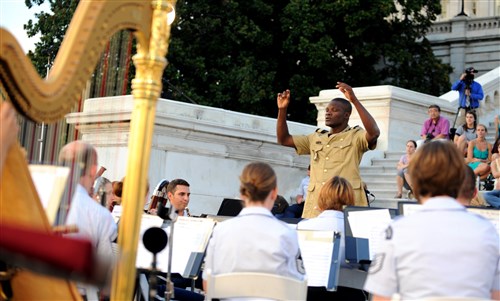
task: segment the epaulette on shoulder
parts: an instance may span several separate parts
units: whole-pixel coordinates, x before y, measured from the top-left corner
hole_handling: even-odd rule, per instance
[[[356,131],[354,132],[365,130],[363,128],[358,125],[355,126],[350,129],[352,130]]]
[[[329,132],[328,131],[324,129],[318,128],[317,128],[315,132],[320,134],[324,134]]]

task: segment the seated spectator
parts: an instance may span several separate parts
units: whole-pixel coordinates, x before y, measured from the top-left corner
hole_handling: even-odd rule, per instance
[[[493,190],[491,191],[484,192],[483,197],[484,195],[485,202],[492,206],[496,208],[500,208],[500,157],[497,157],[491,164],[491,173],[495,179],[495,185]],[[497,139],[497,151],[500,152],[500,143],[498,143],[499,139]]]
[[[490,168],[489,164],[491,161],[491,155],[492,145],[486,141],[485,137],[486,137],[487,130],[485,126],[479,123],[476,128],[477,135],[477,139],[473,140],[469,144],[468,149],[467,160],[468,166],[473,169],[475,175],[480,177],[482,181],[487,178],[490,172]]]
[[[500,137],[500,115],[496,115],[494,119],[495,131],[495,140],[498,140]]]
[[[492,161],[498,159],[496,158],[500,158],[500,152],[498,148],[498,147],[500,144],[500,138],[497,138],[494,144],[493,143],[492,152]]]
[[[288,225],[272,216],[271,211],[278,193],[276,174],[269,164],[258,162],[248,164],[244,169],[240,177],[240,194],[246,205],[238,215],[231,219],[218,223],[214,230],[207,249],[203,278],[206,290],[206,271],[210,270],[213,275],[235,272],[259,272],[275,274],[302,280],[305,272],[301,261],[297,235]]]
[[[303,204],[305,201],[307,194],[307,190],[309,185],[310,179],[310,166],[309,164],[307,171],[307,176],[302,179],[299,187],[299,191],[297,195],[296,200],[297,204]]]
[[[307,176],[302,179],[299,187],[299,191],[296,197],[296,204],[293,204],[286,209],[284,213],[281,217],[290,218],[300,218],[302,215],[307,194],[307,190],[309,185],[310,177],[310,166],[309,164],[307,171]]]
[[[271,209],[271,213],[278,218],[283,217],[283,215],[286,210],[289,206],[289,204],[283,196],[280,195],[279,194],[274,202],[273,208]]]
[[[394,198],[402,198],[403,186],[407,190],[411,191],[411,181],[407,171],[408,166],[410,162],[412,156],[415,152],[417,144],[414,140],[408,140],[406,144],[406,154],[401,157],[397,165],[397,193]]]
[[[467,156],[467,151],[468,143],[473,140],[477,138],[476,131],[477,123],[477,119],[475,111],[470,111],[466,112],[465,123],[457,129],[455,133],[454,142],[457,146],[460,151],[463,151],[464,156]]]
[[[447,142],[437,141],[424,144],[411,161],[409,171],[413,181],[414,194],[423,207],[419,211],[393,221],[385,233],[385,238],[379,247],[379,251],[370,266],[368,275],[364,288],[373,295],[373,300],[389,300],[398,293],[400,300],[413,300],[437,297],[475,298],[500,300],[500,277],[499,254],[500,240],[494,225],[480,216],[471,213],[456,200],[464,180],[466,166],[463,161],[463,157],[454,144]]]
[[[461,187],[457,197],[457,201],[464,206],[471,206],[476,205],[471,203],[476,197],[478,192],[478,190],[476,186],[476,178],[471,168],[466,168],[465,171],[464,181]]]
[[[433,104],[429,106],[428,111],[429,118],[424,123],[422,127],[421,134],[421,140],[416,141],[418,147],[425,142],[436,139],[443,139],[448,140],[449,136],[449,129],[450,127],[449,120],[444,117],[440,116],[441,111],[438,105]]]

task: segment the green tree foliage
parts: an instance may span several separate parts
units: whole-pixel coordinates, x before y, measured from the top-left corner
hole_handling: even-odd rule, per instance
[[[48,0],[52,12],[43,12],[35,13],[36,21],[30,20],[23,26],[27,33],[28,37],[32,37],[40,33],[40,41],[36,43],[34,52],[30,50],[28,54],[40,76],[46,76],[47,68],[51,67],[59,49],[74,12],[79,1],[77,0]],[[25,4],[29,8],[34,6],[43,4],[46,0],[25,0]]]
[[[438,96],[450,89],[448,75],[452,68],[440,62],[433,54],[429,43],[425,38],[426,31],[440,12],[439,1],[429,0],[257,0],[250,1],[233,0],[178,0],[176,6],[177,18],[173,25],[168,57],[169,64],[163,76],[164,87],[162,97],[184,101],[190,100],[197,103],[226,109],[272,117],[276,116],[276,94],[288,88],[292,90],[292,100],[288,119],[315,124],[316,111],[308,98],[318,94],[321,89],[333,89],[337,81],[344,81],[354,87],[385,84],[389,84]],[[62,38],[71,14],[65,12],[63,7],[75,7],[77,0],[50,0],[54,15],[40,13],[38,23],[28,23],[26,27],[31,35],[40,32],[44,36],[32,56],[37,66],[44,66],[48,61],[46,53],[52,53]],[[38,4],[45,0],[25,0],[28,5]]]
[[[315,123],[316,111],[309,103],[309,97],[324,89],[334,88],[337,81],[344,81],[353,86],[389,84],[438,96],[450,89],[448,75],[452,69],[434,57],[430,44],[425,38],[425,33],[440,12],[439,1],[427,0],[396,1],[390,0],[346,0],[234,1],[181,0],[176,3],[178,18],[174,24],[168,58],[170,64],[166,69],[164,80],[178,89],[164,89],[164,96],[180,100],[179,90],[197,103],[273,117],[276,115],[275,94],[289,88],[292,92],[292,102],[289,111],[289,118],[297,121]]]

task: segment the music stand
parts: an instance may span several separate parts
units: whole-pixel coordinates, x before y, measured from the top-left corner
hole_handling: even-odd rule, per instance
[[[236,199],[224,198],[221,204],[217,213],[218,216],[237,216],[243,208],[243,201],[238,199]]]

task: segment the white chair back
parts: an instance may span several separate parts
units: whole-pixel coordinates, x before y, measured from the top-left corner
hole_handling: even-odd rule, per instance
[[[472,297],[454,297],[449,296],[445,297],[431,297],[414,300],[415,301],[486,301],[491,299],[476,298]],[[393,297],[392,301],[398,301],[402,299],[394,298]]]
[[[306,300],[307,294],[307,279],[302,280],[266,273],[244,272],[230,273],[214,275],[208,269],[207,274],[207,285],[206,300],[211,300],[215,298],[223,299],[228,298],[263,298],[275,300],[287,300],[301,301]]]

